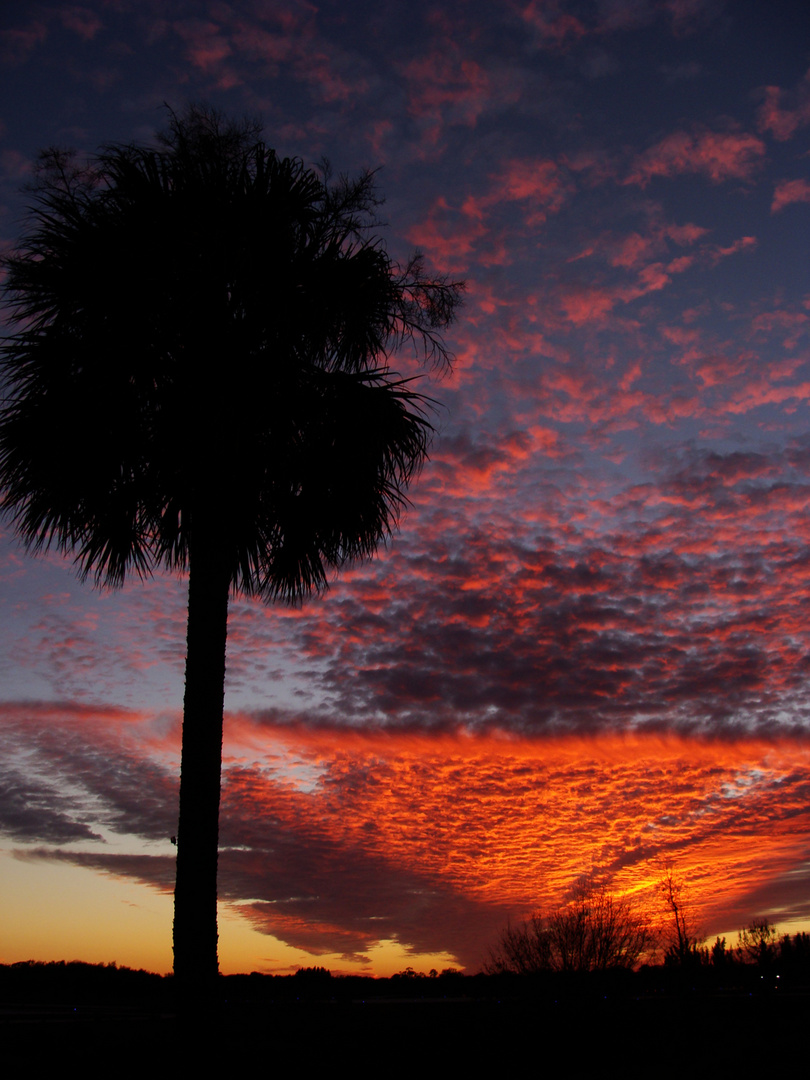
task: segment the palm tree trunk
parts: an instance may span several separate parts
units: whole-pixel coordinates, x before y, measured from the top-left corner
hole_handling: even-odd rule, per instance
[[[189,546],[189,587],[186,664],[174,920],[174,971],[183,997],[206,998],[214,992],[218,973],[217,870],[226,641],[230,574],[223,562],[221,546],[210,536]]]

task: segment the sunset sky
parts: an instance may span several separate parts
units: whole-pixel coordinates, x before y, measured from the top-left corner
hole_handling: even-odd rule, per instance
[[[419,247],[434,268],[467,281],[466,303],[447,340],[456,360],[451,373],[427,373],[422,389],[438,402],[431,455],[397,535],[374,562],[345,570],[324,596],[297,610],[233,599],[229,627],[220,866],[221,970],[287,972],[308,964],[366,973],[454,966],[477,971],[505,922],[564,901],[584,873],[648,906],[666,864],[684,880],[705,933],[730,933],[763,914],[787,930],[810,929],[810,15],[806,0],[375,0],[91,0],[85,4],[19,2],[0,7],[0,242],[7,250],[22,230],[23,186],[39,148],[150,140],[171,107],[202,100],[234,116],[261,114],[276,150],[350,174],[378,166],[387,248],[400,260]],[[6,522],[0,532],[0,961],[79,958],[169,971],[187,584],[167,575],[105,594],[78,582],[69,558],[26,555]],[[221,357],[222,395],[241,394]],[[416,361],[406,351],[391,364],[411,375]]]

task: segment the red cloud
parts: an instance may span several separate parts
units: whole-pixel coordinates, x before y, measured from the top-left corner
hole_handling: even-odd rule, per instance
[[[789,94],[777,86],[768,86],[763,89],[764,101],[757,113],[757,127],[760,132],[769,132],[779,141],[786,141],[802,126],[810,122],[810,70],[808,70],[794,93]],[[783,101],[789,102],[792,107],[783,107]]]
[[[65,27],[73,31],[86,40],[91,40],[103,25],[98,15],[84,7],[74,6],[60,6],[59,15]]]
[[[191,62],[205,72],[221,71],[222,62],[232,54],[232,49],[221,26],[212,22],[204,22],[198,19],[189,19],[175,23],[175,30],[186,43],[188,56]]]
[[[787,205],[798,202],[810,202],[810,182],[802,179],[794,179],[777,182],[771,207],[771,213],[775,213],[781,210]]]
[[[408,240],[431,253],[431,259],[452,270],[465,269],[476,245],[488,232],[479,213],[475,212],[468,201],[459,211],[451,206],[442,195],[432,206],[427,218],[408,232]]]
[[[25,26],[6,29],[1,36],[2,46],[0,54],[5,62],[13,64],[25,62],[36,47],[43,43],[48,38],[48,27],[45,21],[36,20]]]
[[[438,143],[447,124],[475,125],[479,117],[490,102],[491,90],[488,75],[477,63],[462,56],[458,48],[448,42],[445,46],[410,62],[403,71],[409,86],[409,111],[413,117],[425,122],[427,143],[432,147]]]
[[[603,245],[607,250],[610,265],[627,269],[635,268],[659,256],[668,249],[668,240],[682,247],[694,244],[709,231],[705,228],[692,223],[679,225],[654,221],[645,233],[634,232],[617,240],[610,236],[605,238]]]
[[[344,100],[352,91],[352,87],[336,72],[328,43],[319,41],[314,23],[315,10],[306,4],[285,9],[275,5],[263,5],[252,22],[222,5],[212,13],[218,21],[189,18],[175,20],[173,30],[186,42],[189,61],[207,75],[215,77],[219,88],[227,89],[244,82],[244,62],[249,61],[259,63],[264,74],[277,76],[280,65],[289,65],[299,79],[316,88],[319,98],[328,102]]]
[[[560,297],[561,306],[568,320],[575,325],[581,325],[588,322],[601,320],[613,310],[618,298],[615,290],[602,289],[583,285],[579,286],[574,285],[564,290]]]
[[[531,0],[521,11],[522,16],[538,35],[541,45],[553,47],[561,47],[570,41],[575,41],[586,35],[588,31],[582,22],[569,12],[561,11],[557,0]]]
[[[487,190],[483,195],[465,197],[458,208],[452,207],[444,197],[437,198],[426,220],[411,229],[408,235],[409,240],[431,252],[431,257],[450,267],[466,267],[466,257],[474,255],[483,266],[502,265],[512,260],[502,230],[492,223],[499,210],[517,204],[523,212],[525,224],[530,228],[537,228],[545,222],[548,215],[559,211],[570,191],[571,185],[566,175],[554,162],[543,159],[512,159],[497,173],[490,176]]]
[[[730,179],[748,180],[765,154],[765,147],[761,140],[752,135],[744,133],[721,133],[705,131],[691,134],[682,131],[671,134],[638,156],[624,183],[645,186],[656,176],[668,177],[680,174],[698,172],[705,173],[715,184]]]
[[[713,264],[717,262],[724,257],[755,248],[757,244],[756,238],[751,236],[744,236],[725,247],[718,247],[710,252],[710,259]]]
[[[529,207],[526,224],[533,225],[542,224],[549,213],[559,212],[572,187],[566,176],[554,162],[546,160],[528,159],[514,159],[506,163],[502,172],[493,177],[493,187],[486,201],[491,205],[501,200],[527,203]]]
[[[782,339],[782,345],[789,350],[795,349],[801,336],[807,332],[810,318],[804,311],[775,310],[763,313],[755,317],[752,323],[752,329],[758,333],[768,333],[775,332],[785,335]],[[795,368],[795,364],[785,372],[784,377],[791,377]]]

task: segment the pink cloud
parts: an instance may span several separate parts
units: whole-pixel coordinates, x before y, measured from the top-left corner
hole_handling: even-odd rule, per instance
[[[703,131],[698,133],[675,132],[639,155],[624,182],[645,187],[654,176],[668,177],[685,173],[705,173],[715,184],[730,179],[748,180],[765,155],[765,147],[761,140],[750,134],[729,132],[725,133]]]
[[[575,41],[585,36],[588,32],[584,24],[574,15],[561,9],[562,5],[554,0],[531,0],[526,6],[522,7],[521,14],[524,20],[530,25],[537,35],[542,45],[559,48],[571,41]]]
[[[554,162],[532,159],[519,159],[508,162],[503,172],[496,177],[495,181],[503,191],[504,197],[513,200],[537,200],[558,209],[562,203],[566,186],[559,169]]]
[[[507,240],[493,220],[501,207],[517,203],[523,211],[526,227],[537,228],[545,223],[549,214],[558,212],[568,196],[571,185],[565,174],[554,162],[542,159],[512,159],[499,172],[490,176],[487,191],[480,195],[467,195],[458,208],[452,207],[444,197],[437,198],[425,221],[409,230],[408,239],[431,252],[431,257],[452,267],[464,266],[466,257],[474,253],[482,266],[503,265],[512,260]]]
[[[695,264],[699,256],[682,256],[665,263],[661,261],[644,262],[663,246],[662,233],[657,236],[642,237],[638,234],[633,234],[620,243],[608,260],[613,266],[636,271],[633,282],[604,285],[577,283],[563,287],[559,301],[567,319],[575,325],[601,321],[614,310],[617,304],[627,304],[647,294],[660,291],[670,284],[672,275],[685,272]],[[732,245],[735,251],[740,245]],[[729,254],[730,248],[722,253]]]
[[[525,158],[507,161],[502,170],[490,178],[491,185],[487,194],[475,203],[479,214],[505,202],[521,203],[525,206],[526,224],[531,227],[537,227],[545,223],[549,214],[558,213],[571,191],[572,185],[568,177],[552,160]]]
[[[802,311],[776,310],[771,312],[765,312],[755,317],[752,323],[752,329],[757,333],[768,333],[775,332],[782,335],[782,345],[787,349],[794,349],[802,336],[807,332],[810,321],[810,317]]]
[[[777,181],[770,213],[776,213],[788,205],[799,202],[810,202],[810,182],[801,179]]]
[[[474,61],[463,56],[457,46],[448,43],[440,49],[412,61],[403,70],[409,86],[409,113],[425,124],[425,132],[428,145],[434,147],[438,144],[448,123],[473,127],[490,102],[490,85],[487,73]]]
[[[681,226],[673,224],[669,224],[664,228],[665,235],[678,245],[685,246],[694,243],[709,231],[707,228],[692,223],[688,223]]]
[[[212,73],[219,69],[223,61],[232,54],[232,49],[221,26],[212,22],[205,22],[195,19],[175,23],[175,30],[186,43],[189,60],[205,73]]]
[[[223,5],[211,9],[212,18],[208,21],[192,18],[178,19],[173,25],[175,32],[185,41],[190,62],[205,74],[214,78],[221,89],[227,89],[244,82],[244,71],[237,71],[238,62],[251,61],[275,78],[281,65],[289,65],[297,77],[314,88],[320,99],[329,102],[346,100],[356,87],[341,77],[330,43],[319,40],[315,24],[316,9],[306,4],[294,4],[285,8],[275,4],[258,4],[255,18],[251,20]]]
[[[40,20],[35,20],[26,26],[8,29],[3,32],[0,38],[2,42],[2,57],[5,62],[12,63],[24,63],[36,47],[44,42],[48,35],[48,29],[46,23]]]
[[[430,252],[433,260],[451,269],[464,268],[476,244],[486,233],[486,227],[478,214],[468,200],[459,211],[451,207],[444,197],[439,197],[431,208],[427,218],[409,231],[408,238],[413,244]]]
[[[639,274],[638,282],[639,284],[639,290],[638,295],[652,291],[658,291],[666,286],[671,279],[667,270],[662,264],[656,263],[645,267]],[[634,295],[636,290],[631,290]]]
[[[616,249],[609,259],[611,265],[626,268],[631,268],[645,261],[653,253],[659,250],[658,238],[651,236],[643,236],[638,233],[632,233],[620,241]]]
[[[565,153],[561,155],[560,160],[570,172],[582,174],[588,184],[592,186],[596,186],[616,177],[617,167],[612,157],[603,152],[580,151],[573,153]]]
[[[785,141],[791,138],[800,127],[810,123],[810,69],[798,84],[795,92],[789,93],[776,86],[768,86],[763,89],[764,100],[757,113],[757,127],[760,132],[770,132],[777,141]]]
[[[480,439],[473,442],[466,438],[444,442],[440,450],[434,453],[432,466],[433,478],[444,496],[451,494],[457,497],[496,498],[503,493],[505,486],[513,484],[515,472],[541,454],[545,458],[558,458],[564,455],[559,433],[553,429],[536,423],[494,439]]]
[[[704,387],[725,386],[732,380],[744,374],[748,369],[752,359],[752,355],[748,353],[731,356],[727,356],[720,354],[701,357],[694,366],[694,373]]]
[[[605,239],[604,246],[609,249],[608,261],[613,266],[628,269],[637,268],[649,260],[659,257],[667,248],[667,242],[671,241],[681,247],[692,245],[708,232],[706,228],[690,223],[681,226],[670,223],[653,222],[646,233],[634,232],[616,241],[610,236]]]
[[[614,292],[608,290],[585,286],[573,286],[563,292],[560,298],[560,302],[568,320],[575,325],[581,325],[587,322],[601,320],[614,309],[617,297]]]
[[[59,8],[59,15],[65,27],[73,31],[85,40],[91,40],[102,27],[102,21],[96,13],[84,7],[76,6],[64,6]]]
[[[708,250],[707,254],[710,265],[715,265],[723,258],[744,251],[753,251],[757,245],[756,237],[744,236],[725,247],[715,247]]]
[[[667,266],[667,271],[672,274],[683,272],[691,267],[695,262],[695,256],[682,256],[671,261]]]
[[[350,96],[353,88],[335,69],[335,64],[326,43],[318,39],[314,22],[315,9],[304,5],[300,10],[280,11],[268,9],[261,17],[275,25],[270,29],[242,20],[235,22],[232,41],[239,54],[269,67],[269,74],[276,75],[278,66],[289,63],[299,78],[317,90],[319,97],[326,102],[342,101]]]
[[[676,33],[687,34],[696,30],[705,25],[706,21],[717,14],[718,8],[715,0],[665,0],[664,6],[671,16],[673,27]]]

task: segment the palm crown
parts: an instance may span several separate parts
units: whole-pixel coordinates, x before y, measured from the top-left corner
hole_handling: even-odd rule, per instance
[[[51,153],[33,211],[33,230],[8,262],[7,290],[20,331],[6,345],[5,368],[14,396],[0,427],[4,501],[24,540],[35,549],[53,543],[75,554],[83,572],[117,585],[131,568],[143,574],[155,565],[186,567],[199,516],[218,519],[219,542],[228,553],[233,585],[242,591],[294,599],[326,584],[328,568],[371,553],[396,521],[406,486],[424,459],[430,429],[421,395],[387,370],[389,352],[409,336],[443,360],[447,357],[435,332],[452,316],[459,287],[426,277],[418,257],[403,270],[393,266],[382,244],[367,235],[375,202],[372,175],[330,186],[317,173],[253,140],[251,128],[225,126],[209,113],[176,122],[161,148],[115,147],[105,150],[91,169],[77,172],[63,154]]]

